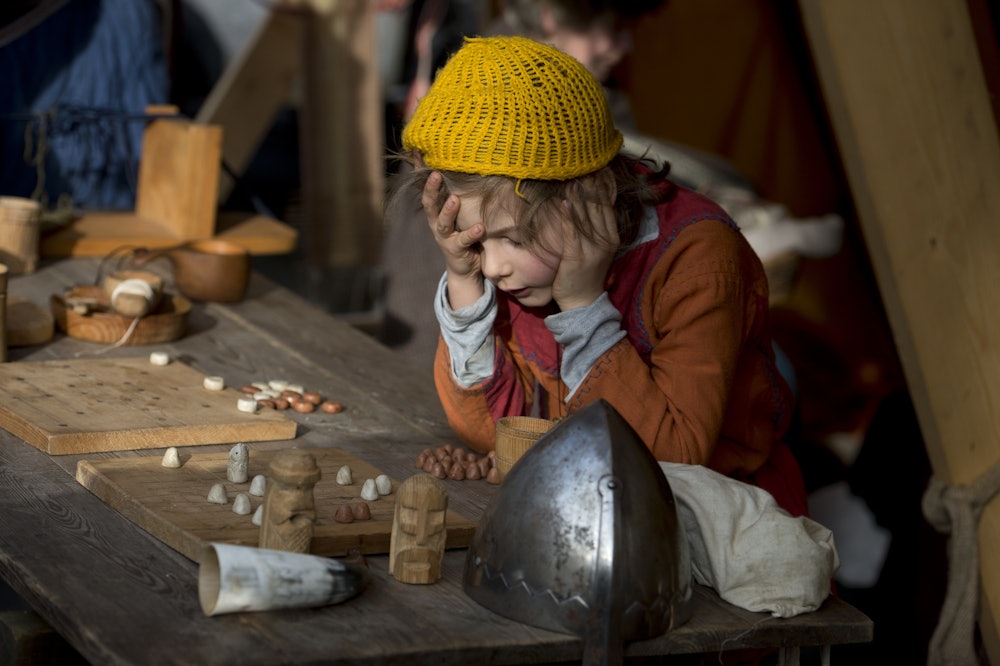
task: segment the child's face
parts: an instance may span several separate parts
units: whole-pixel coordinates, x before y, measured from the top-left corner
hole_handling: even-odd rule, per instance
[[[467,230],[475,224],[483,222],[486,232],[479,249],[482,274],[499,289],[509,294],[526,307],[546,306],[552,299],[552,287],[560,261],[559,256],[538,248],[531,249],[521,244],[522,238],[514,222],[513,216],[499,205],[489,219],[481,219],[480,209],[481,197],[470,195],[458,195],[460,203],[456,224],[460,230]],[[561,248],[558,237],[548,239],[546,245],[557,251]]]

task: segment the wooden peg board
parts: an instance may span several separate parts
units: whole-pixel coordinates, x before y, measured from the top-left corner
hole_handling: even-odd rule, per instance
[[[203,389],[203,374],[178,361],[162,366],[153,365],[147,357],[134,358],[83,359],[0,364],[0,426],[41,450],[53,455],[243,442],[294,439],[297,422],[273,410],[260,410],[255,415],[239,411],[236,406],[240,392],[230,388],[220,391]]]
[[[77,481],[146,531],[197,563],[205,546],[214,542],[251,546],[258,546],[259,528],[251,522],[252,516],[233,513],[233,501],[238,493],[247,493],[254,474],[267,474],[267,467],[277,451],[258,451],[251,448],[248,481],[244,483],[229,482],[226,475],[228,452],[181,454],[182,467],[165,469],[159,456],[83,461],[77,464]],[[339,448],[311,448],[323,475],[313,489],[318,519],[314,528],[311,553],[325,556],[345,556],[353,547],[365,554],[384,554],[389,552],[398,481],[392,480],[393,493],[368,502],[372,519],[344,524],[333,519],[339,505],[361,502],[360,491],[365,480],[377,477],[381,472],[371,464]],[[476,525],[468,519],[450,510],[446,514],[447,548],[467,547],[471,542]],[[209,504],[207,497],[214,483],[222,483],[227,489],[228,505]],[[353,485],[343,486],[336,483],[337,473],[344,464],[353,471]],[[256,511],[264,498],[251,496],[252,510]]]

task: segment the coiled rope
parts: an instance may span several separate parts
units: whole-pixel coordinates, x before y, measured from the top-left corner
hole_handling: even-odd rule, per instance
[[[928,666],[966,666],[978,664],[974,636],[979,604],[979,546],[977,536],[979,521],[983,508],[1000,488],[1000,461],[971,484],[950,486],[932,477],[922,499],[922,511],[933,527],[943,534],[950,534],[948,549],[949,561],[947,591],[939,619],[928,648]]]

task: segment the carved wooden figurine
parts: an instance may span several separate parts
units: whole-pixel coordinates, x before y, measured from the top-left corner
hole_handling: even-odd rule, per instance
[[[389,570],[394,577],[404,583],[419,584],[433,583],[441,577],[441,567],[446,539],[445,517],[448,497],[444,484],[430,474],[417,474],[404,481],[398,489],[391,535]]]
[[[313,488],[321,476],[321,470],[312,454],[300,449],[287,449],[277,454],[270,463],[264,498],[259,543],[259,547],[301,553],[309,553],[316,516]]]

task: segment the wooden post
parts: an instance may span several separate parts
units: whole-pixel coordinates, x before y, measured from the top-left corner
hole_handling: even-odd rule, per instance
[[[363,266],[375,264],[380,233],[384,180],[384,118],[378,72],[375,33],[375,4],[367,0],[311,0],[312,10],[305,18],[302,43],[304,51],[303,92],[300,115],[300,144],[302,172],[304,222],[303,239],[308,263],[317,268]]]
[[[980,476],[1000,458],[1000,276],[1000,187],[1000,142],[965,0],[800,0],[800,5],[860,219],[918,415],[935,476],[947,484],[968,484]],[[1000,544],[1000,502],[996,498],[985,507],[979,526],[981,598],[979,622],[990,659],[1000,664],[1000,561],[993,556]]]

